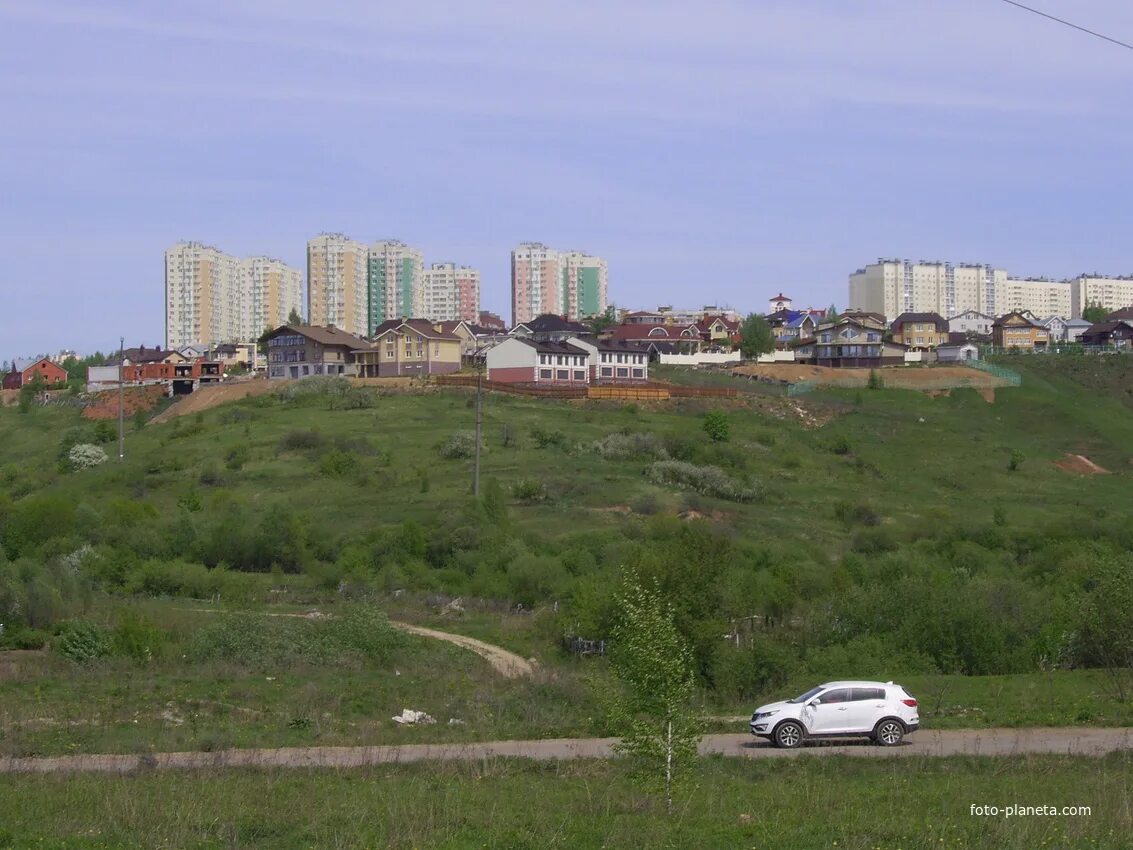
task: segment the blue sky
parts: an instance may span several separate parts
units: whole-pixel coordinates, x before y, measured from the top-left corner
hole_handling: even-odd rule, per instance
[[[612,301],[629,306],[726,304],[760,310],[779,289],[815,306],[846,302],[848,272],[880,255],[996,263],[1018,274],[1066,276],[1085,271],[1130,274],[1133,54],[993,0],[579,0],[570,3],[353,0],[238,0],[162,3],[115,0],[0,0],[0,236],[7,261],[0,272],[0,360],[41,351],[110,349],[121,333],[135,343],[159,344],[163,334],[163,250],[178,239],[199,239],[237,255],[270,254],[304,268],[306,239],[322,231],[341,231],[361,240],[400,238],[424,249],[427,261],[457,260],[483,270],[483,306],[507,315],[510,248],[523,239],[590,251],[608,258]],[[1133,5],[1124,0],[1033,0],[1040,8],[1133,41]]]

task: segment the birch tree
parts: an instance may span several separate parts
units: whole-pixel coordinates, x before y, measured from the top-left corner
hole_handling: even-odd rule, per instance
[[[611,700],[611,718],[622,739],[614,750],[630,759],[634,779],[648,791],[664,793],[667,813],[672,814],[674,789],[691,779],[703,724],[691,705],[694,689],[693,656],[686,640],[675,626],[672,606],[664,600],[657,585],[644,586],[631,571],[618,598],[619,618],[612,634],[611,664],[621,686]]]

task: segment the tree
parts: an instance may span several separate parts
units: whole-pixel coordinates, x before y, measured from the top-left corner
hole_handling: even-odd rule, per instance
[[[827,321],[838,321],[839,315],[835,305],[832,303],[828,308],[825,315],[824,320]]]
[[[754,358],[761,354],[769,353],[774,350],[775,342],[769,325],[763,316],[753,313],[748,315],[741,325],[740,334],[740,348],[742,355],[746,358]]]
[[[1093,303],[1082,310],[1082,319],[1094,323],[1098,323],[1106,321],[1108,314],[1106,308],[1099,304]]]
[[[287,324],[293,326],[303,325],[303,321],[299,311],[294,307],[291,308],[287,320]]]
[[[1128,560],[1107,559],[1098,565],[1091,579],[1089,589],[1079,597],[1075,635],[1078,662],[1083,665],[1102,667],[1106,672],[1114,695],[1121,703],[1127,700],[1133,687],[1133,619],[1128,615],[1133,606],[1133,564]]]
[[[612,304],[603,313],[588,317],[584,321],[590,331],[596,335],[617,324],[616,319],[615,309]]]
[[[691,766],[695,763],[703,724],[690,705],[694,690],[693,656],[686,639],[676,628],[672,605],[664,601],[658,585],[644,586],[632,570],[627,576],[618,600],[619,618],[612,631],[611,664],[621,686],[611,700],[611,720],[622,736],[614,751],[631,758],[634,778],[648,790],[664,792],[667,813],[672,814],[674,787],[687,781]]]
[[[729,423],[726,415],[723,411],[715,410],[705,414],[703,425],[703,429],[713,442],[724,442],[728,441],[730,435],[729,428]]]

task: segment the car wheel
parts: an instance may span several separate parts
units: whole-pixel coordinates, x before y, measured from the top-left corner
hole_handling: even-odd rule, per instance
[[[797,748],[803,743],[804,733],[803,727],[798,723],[794,721],[785,721],[775,728],[773,738],[773,742],[777,747],[786,749]]]
[[[873,736],[875,742],[882,746],[895,746],[901,743],[905,732],[903,724],[899,721],[894,719],[884,719],[876,726]]]

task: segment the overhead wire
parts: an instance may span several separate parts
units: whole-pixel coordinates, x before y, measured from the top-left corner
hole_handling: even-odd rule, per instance
[[[1133,50],[1133,44],[1114,38],[1071,22],[1027,5],[1016,0],[1002,0],[1002,2],[1053,21],[1124,48]]]

